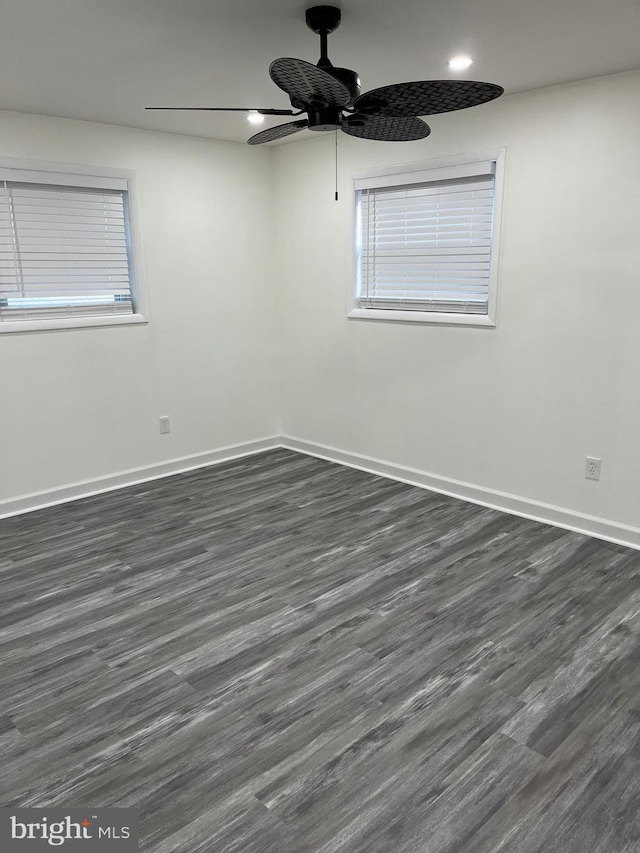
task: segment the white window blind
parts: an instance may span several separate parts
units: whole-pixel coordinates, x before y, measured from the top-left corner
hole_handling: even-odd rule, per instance
[[[125,190],[71,186],[60,186],[0,179],[0,322],[39,319],[110,316],[133,313],[131,264],[129,244],[127,194]]]
[[[485,162],[459,168],[433,170],[434,180],[429,180],[429,173],[416,173],[388,178],[368,179],[356,183],[358,215],[358,300],[360,308],[467,314],[487,314],[491,280],[491,254],[495,185],[495,163]]]

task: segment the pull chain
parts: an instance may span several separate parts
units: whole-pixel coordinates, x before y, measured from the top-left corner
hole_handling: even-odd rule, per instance
[[[338,129],[336,126],[335,133],[335,201],[338,201]]]

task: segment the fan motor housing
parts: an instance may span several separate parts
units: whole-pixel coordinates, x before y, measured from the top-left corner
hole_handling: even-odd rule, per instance
[[[308,129],[315,131],[333,131],[340,127],[342,123],[342,114],[340,108],[328,106],[311,104],[307,107],[308,117]]]
[[[324,66],[319,63],[318,66],[327,73],[337,79],[345,85],[349,91],[351,96],[347,106],[351,106],[356,98],[360,95],[361,89],[360,79],[357,73],[350,69],[332,66]]]

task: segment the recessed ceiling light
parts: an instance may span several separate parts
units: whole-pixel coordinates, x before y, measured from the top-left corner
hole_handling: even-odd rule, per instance
[[[249,112],[247,118],[250,123],[256,125],[263,124],[265,116],[261,114],[254,110]]]
[[[466,56],[457,56],[448,61],[448,65],[451,71],[463,71],[469,68],[474,60]]]

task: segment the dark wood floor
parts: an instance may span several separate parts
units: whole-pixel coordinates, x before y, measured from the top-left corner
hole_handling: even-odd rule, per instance
[[[143,849],[165,853],[392,853],[614,853],[640,850],[640,553],[283,450],[0,521],[0,696],[1,804],[7,806],[136,806],[141,814]]]

